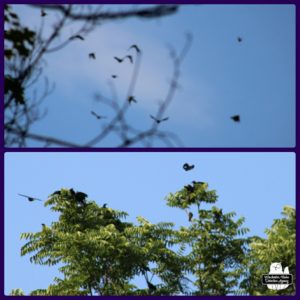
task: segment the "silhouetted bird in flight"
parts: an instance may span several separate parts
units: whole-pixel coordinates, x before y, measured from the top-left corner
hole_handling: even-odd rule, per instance
[[[170,118],[168,117],[162,119],[158,119],[151,115],[149,116],[158,124],[164,121],[166,121]]]
[[[91,114],[95,116],[98,120],[107,118],[108,117],[99,115],[93,111],[91,111]]]
[[[193,215],[193,213],[191,212],[189,212],[188,217],[189,222],[191,222]]]
[[[94,59],[95,61],[96,57],[95,53],[89,53],[89,57],[90,59]]]
[[[41,13],[41,17],[45,17],[47,14],[42,8]]]
[[[84,38],[80,35],[75,35],[73,36],[72,36],[68,39],[70,40],[79,39],[80,40],[84,40]]]
[[[243,41],[242,37],[239,37],[238,35],[237,40],[239,43]]]
[[[21,194],[17,194],[23,197],[27,198],[27,200],[31,202],[34,201],[43,201],[40,199],[29,196]]]
[[[147,284],[150,291],[156,291],[156,286],[153,284],[147,279],[146,280]]]
[[[188,163],[184,163],[183,168],[185,171],[189,171],[193,169],[194,167],[194,165],[189,165]]]
[[[114,79],[118,77],[117,75],[112,75],[110,76]]]
[[[240,116],[239,115],[235,115],[230,118],[235,122],[240,122]]]
[[[140,53],[141,51],[137,45],[135,44],[134,44],[130,46],[128,50],[133,49],[135,49],[137,53]]]
[[[131,102],[137,103],[137,101],[134,96],[129,96],[128,99],[129,104],[133,103]]]
[[[107,207],[107,203],[104,203],[102,207],[102,208],[106,208]]]
[[[126,58],[132,63],[133,63],[133,59],[131,55],[128,55],[122,58],[114,57],[114,58],[118,63],[122,63]]]

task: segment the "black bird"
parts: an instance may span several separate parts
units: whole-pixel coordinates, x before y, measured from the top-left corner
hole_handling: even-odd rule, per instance
[[[166,121],[170,118],[168,117],[166,117],[162,119],[158,119],[151,115],[149,116],[158,124],[164,121]]]
[[[77,35],[72,36],[68,39],[71,40],[78,39],[83,41],[85,39],[80,35],[79,34]]]
[[[132,48],[136,50],[137,53],[140,53],[141,51],[137,45],[135,44],[134,44],[130,46],[128,50],[132,49]]]
[[[53,193],[51,194],[54,195],[61,195],[61,194],[60,190],[58,190]]]
[[[107,207],[107,203],[104,203],[102,207],[102,208],[106,208]]]
[[[76,192],[75,195],[75,199],[78,203],[83,204],[87,203],[85,201],[86,197],[88,197],[88,195],[82,192]]]
[[[111,75],[112,78],[115,79],[119,76],[116,75]]]
[[[46,227],[47,226],[43,223],[41,224],[43,228],[44,230]]]
[[[194,187],[193,186],[189,184],[189,185],[184,186],[185,189],[189,192],[194,192]]]
[[[193,169],[194,167],[194,165],[189,165],[188,163],[184,163],[183,168],[185,171],[189,171]]]
[[[192,181],[193,184],[196,185],[198,184],[201,185],[205,184],[205,182],[197,181]]]
[[[156,291],[156,286],[153,284],[147,279],[146,280],[147,284],[150,291]]]
[[[33,201],[37,201],[35,200],[39,201],[43,201],[40,199],[29,196],[21,194],[17,194],[23,197],[27,198],[28,201],[32,202]]]
[[[95,53],[89,53],[89,57],[90,59],[94,59],[95,61],[96,57]]]
[[[189,212],[188,217],[189,222],[191,222],[193,215],[193,213],[191,212]]]
[[[129,104],[133,103],[131,102],[137,103],[137,101],[134,96],[129,96],[127,100],[128,100]]]
[[[240,115],[235,115],[230,118],[235,122],[240,122]]]
[[[243,41],[242,37],[239,37],[238,35],[237,40],[239,43]]]
[[[128,59],[131,63],[133,63],[133,59],[131,55],[128,55],[122,58],[114,57],[114,58],[118,63],[122,63],[127,57]]]
[[[91,111],[91,114],[95,116],[98,120],[107,118],[108,117],[99,115],[93,111]]]
[[[71,188],[70,191],[71,195],[74,196],[75,196],[76,193],[75,192],[73,188]]]
[[[47,14],[42,8],[41,11],[41,17],[45,17]]]

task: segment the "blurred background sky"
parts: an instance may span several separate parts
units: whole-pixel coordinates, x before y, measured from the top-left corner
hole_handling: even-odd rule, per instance
[[[110,118],[114,115],[109,109],[95,101],[95,94],[111,96],[108,81],[112,81],[111,74],[118,74],[118,78],[114,80],[119,101],[126,101],[126,92],[133,67],[128,63],[118,64],[112,57],[126,55],[128,47],[137,43],[143,52],[141,70],[134,95],[139,103],[133,104],[128,116],[131,124],[139,128],[146,128],[152,123],[149,114],[155,115],[161,100],[165,97],[171,77],[172,65],[166,45],[171,45],[179,51],[183,45],[186,31],[192,33],[194,41],[181,70],[180,88],[166,114],[170,119],[160,125],[162,129],[174,132],[180,137],[186,147],[293,147],[295,143],[295,5],[182,5],[176,14],[163,18],[150,20],[130,19],[123,21],[105,22],[99,26],[82,41],[76,40],[61,51],[47,54],[44,75],[56,86],[54,92],[47,98],[41,108],[47,109],[47,116],[32,127],[32,132],[51,136],[80,144],[84,144],[97,134],[106,120],[99,121],[90,114],[91,109]],[[41,21],[40,10],[27,5],[13,5],[26,26],[38,29]],[[52,28],[57,16],[55,12],[49,11],[44,20],[45,33]],[[110,147],[120,145],[115,136],[103,140],[100,146]],[[69,25],[60,38],[60,42],[69,38],[75,31],[76,26]],[[103,10],[130,9],[133,5],[103,5]],[[229,117],[238,113],[241,117],[241,124],[234,123]],[[97,60],[90,60],[88,56],[89,52],[95,52]],[[43,92],[43,79],[36,89]],[[42,146],[32,141],[27,146]],[[236,42],[238,35],[244,39],[241,43]],[[164,146],[158,142],[153,146]]]
[[[189,225],[186,213],[179,209],[166,206],[165,198],[170,192],[174,193],[193,180],[207,182],[210,189],[215,189],[219,197],[216,206],[222,208],[224,213],[235,211],[238,217],[244,216],[246,219],[245,226],[250,229],[249,235],[257,235],[265,237],[264,230],[272,225],[274,218],[280,218],[283,206],[288,205],[295,207],[295,155],[290,153],[154,153],[49,153],[5,153],[5,293],[9,294],[12,288],[22,288],[26,294],[35,289],[46,288],[52,281],[53,277],[58,275],[55,267],[33,265],[29,261],[29,256],[20,257],[20,248],[26,242],[19,239],[22,232],[36,232],[41,230],[41,222],[50,225],[59,216],[43,206],[43,202],[29,202],[17,193],[28,195],[46,200],[49,195],[60,188],[70,188],[87,193],[90,200],[95,200],[100,206],[107,202],[109,207],[127,212],[129,216],[126,221],[136,222],[136,216],[142,216],[154,224],[161,221],[173,222],[176,228]],[[195,168],[187,173],[181,166],[186,162],[195,164]],[[145,285],[145,281],[137,281],[141,288]]]

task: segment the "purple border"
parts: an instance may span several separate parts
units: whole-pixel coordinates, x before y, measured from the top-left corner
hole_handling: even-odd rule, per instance
[[[297,154],[299,150],[297,146],[297,135],[299,127],[299,122],[296,117],[296,147],[292,148],[128,148],[124,149],[116,148],[27,148],[23,149],[17,148],[13,148],[5,149],[3,145],[4,137],[3,122],[0,123],[1,138],[0,145],[1,156],[0,163],[1,172],[0,191],[2,198],[0,209],[2,219],[1,224],[1,243],[0,252],[1,258],[0,263],[1,267],[0,288],[1,286],[0,297],[6,298],[9,296],[4,296],[4,156],[5,152],[285,152],[296,153],[296,187],[300,184],[298,173],[299,166],[299,162],[297,158]],[[297,21],[298,17],[300,18],[297,0],[292,1],[288,0],[257,1],[251,0],[242,1],[232,0],[214,0],[210,1],[190,0],[182,1],[184,0],[151,0],[125,0],[109,1],[77,0],[69,1],[71,0],[60,1],[56,0],[48,1],[35,1],[31,0],[25,1],[8,1],[4,3],[13,4],[40,4],[41,2],[50,4],[61,3],[88,4],[242,4],[294,4],[296,7],[296,47],[298,46],[299,36],[299,26]],[[2,41],[0,46],[1,53],[3,53],[4,44],[3,33],[3,18],[4,6],[1,2],[1,25],[0,36]],[[0,90],[2,94],[4,82],[3,78],[4,70],[4,56],[0,63],[1,71]],[[268,298],[266,299],[277,298],[291,298],[295,296],[260,296],[259,299]],[[141,298],[151,297],[151,299],[173,298],[170,296],[137,296]],[[4,116],[4,104],[1,100],[0,121]],[[237,300],[238,296],[214,296],[219,299],[224,298],[233,298]],[[192,296],[179,296],[182,298],[195,299],[200,297]],[[297,198],[298,194],[296,189],[296,213],[299,213]],[[102,298],[116,299],[121,297],[113,296],[102,296]],[[300,116],[299,107],[296,103],[296,116]],[[257,296],[244,296],[248,299],[257,299]],[[300,79],[296,76],[296,87],[300,84]],[[300,261],[300,250],[296,255],[297,261]],[[299,68],[299,63],[296,58],[296,72]],[[76,296],[64,296],[64,299],[71,299]],[[200,296],[201,299],[211,298],[211,296]],[[296,242],[297,249],[299,249],[299,237]],[[299,274],[299,266],[296,266],[296,274]],[[299,221],[296,222],[297,232],[299,229]],[[47,296],[47,298],[61,298],[59,297]],[[299,280],[295,290],[297,291],[299,284]],[[41,296],[35,296],[35,298],[44,298]],[[130,295],[123,298],[129,299]],[[20,300],[25,297],[19,296]],[[296,100],[298,98],[296,92]]]

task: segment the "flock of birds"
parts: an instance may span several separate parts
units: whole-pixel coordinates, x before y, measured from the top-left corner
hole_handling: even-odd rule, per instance
[[[126,55],[123,57],[119,57],[115,56],[113,57],[118,63],[122,63],[126,60],[128,60],[132,65],[134,61],[134,60],[132,55]],[[158,125],[162,122],[169,120],[169,117],[167,117],[160,119],[155,118],[153,115],[150,115],[150,118],[154,120]],[[79,34],[75,34],[77,35],[73,35],[68,39],[71,40],[78,40],[83,41],[85,40],[83,36]],[[106,119],[108,117],[100,115],[97,113],[91,110],[91,114],[98,120]],[[133,49],[135,50],[137,54],[140,54],[141,52],[140,48],[135,43],[128,48],[128,50]],[[127,100],[129,104],[133,103],[137,103],[137,101],[134,96],[129,96]],[[240,115],[234,115],[230,117],[233,121],[239,123],[240,121]],[[88,54],[88,58],[95,60],[97,55],[93,52],[92,52]],[[47,14],[43,8],[41,11],[41,17],[43,17],[47,16]],[[243,37],[238,36],[237,38],[237,42],[240,43],[243,41]],[[115,74],[114,74],[110,76],[114,79],[115,79],[119,76]]]

